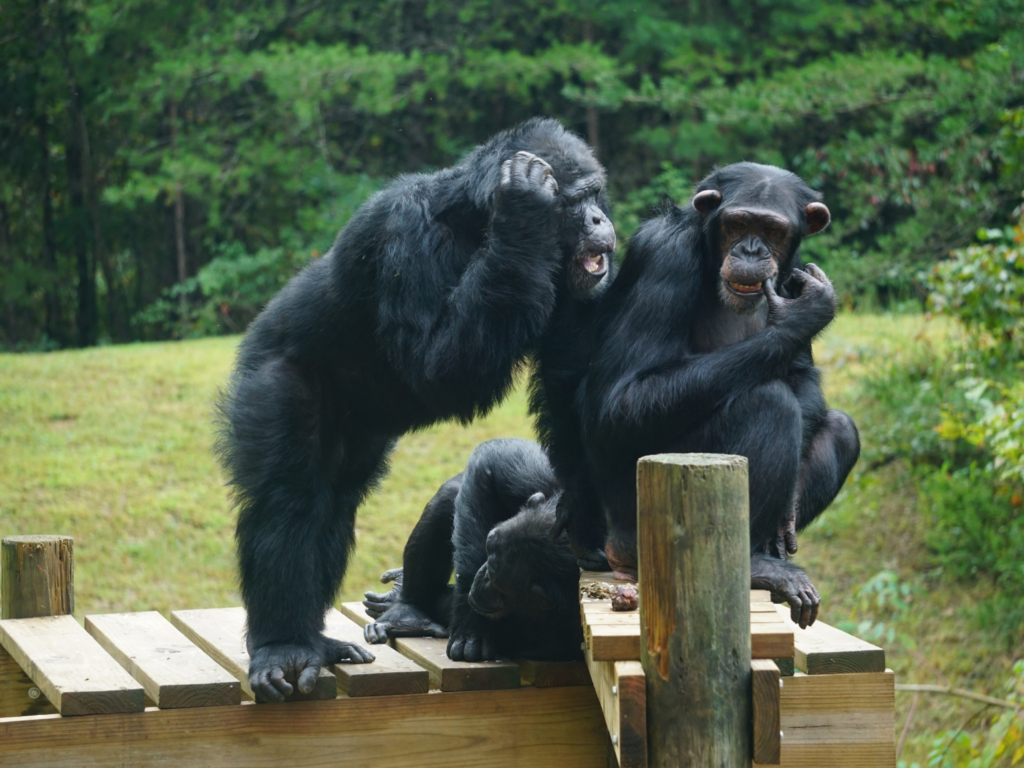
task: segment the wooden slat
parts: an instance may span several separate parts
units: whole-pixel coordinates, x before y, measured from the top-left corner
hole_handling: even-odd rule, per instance
[[[443,691],[495,690],[520,687],[520,672],[518,664],[512,661],[463,662],[449,659],[446,652],[448,640],[443,638],[400,638],[389,642],[397,651],[428,671],[432,686]],[[363,626],[372,620],[359,602],[342,603],[341,611],[358,625]],[[370,646],[371,651],[380,646]]]
[[[0,718],[22,716],[29,716],[58,713],[49,702],[16,661],[0,646]],[[34,689],[39,695],[33,699],[28,693]]]
[[[612,612],[609,601],[582,599],[581,610],[587,647],[598,661],[640,660],[640,621],[638,612]],[[766,612],[751,612],[751,636],[752,658],[763,659],[790,658],[794,653],[794,625],[782,619],[771,602],[751,604],[752,611],[756,605],[764,605]]]
[[[125,672],[70,615],[0,621],[0,643],[25,671],[55,708],[64,716],[93,714],[139,712],[144,708],[144,689]]]
[[[247,704],[217,709],[148,710],[142,713],[91,718],[43,718],[0,720],[0,765],[32,768],[71,766],[78,768],[167,768],[171,766],[216,766],[220,768],[312,768],[325,765],[382,766],[389,768],[446,768],[471,765],[475,768],[605,768],[606,729],[597,699],[590,687],[531,688],[425,696],[393,696],[294,703],[280,708]]]
[[[153,611],[144,613],[90,615],[85,618],[85,628],[110,655],[143,686],[150,700],[158,707],[166,708],[238,705],[241,699],[240,683],[209,657],[159,613]]]
[[[552,687],[591,685],[591,678],[587,665],[582,661],[567,661],[561,662],[518,659],[521,679],[534,686],[543,688]]]
[[[326,624],[324,634],[335,639],[368,647],[375,656],[375,660],[368,664],[356,664],[340,663],[332,666],[340,692],[352,697],[428,693],[430,682],[428,671],[387,645],[368,646],[364,641],[361,627],[335,609],[331,609],[325,618]]]
[[[877,673],[822,675],[798,675],[784,680],[780,695],[782,740],[781,765],[785,768],[891,768],[895,765],[894,712],[894,679],[891,671]]]
[[[635,661],[595,661],[588,650],[586,657],[586,663],[600,703],[617,762],[620,768],[645,768],[647,764],[646,697],[646,679],[640,663]]]
[[[885,653],[883,649],[831,626],[819,620],[805,630],[801,630],[789,617],[789,610],[784,606],[776,606],[780,616],[795,632],[795,666],[810,675],[881,672],[885,670]]]
[[[779,765],[781,750],[780,725],[780,671],[773,661],[754,659],[752,663],[753,739],[753,762],[765,765]]]
[[[245,626],[246,616],[244,608],[234,608],[187,610],[171,612],[171,621],[181,632],[240,682],[242,690],[251,698],[256,698],[248,680],[249,657],[245,642]],[[337,685],[335,676],[327,670],[322,670],[313,691],[308,694],[301,694],[296,688],[288,701],[334,699],[337,695]]]

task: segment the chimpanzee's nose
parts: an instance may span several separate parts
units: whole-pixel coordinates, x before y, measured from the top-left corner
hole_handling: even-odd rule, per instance
[[[600,253],[607,253],[614,250],[616,243],[616,237],[614,228],[611,222],[602,210],[597,205],[589,205],[585,213],[584,224],[584,231],[586,243],[586,249],[591,252]]]

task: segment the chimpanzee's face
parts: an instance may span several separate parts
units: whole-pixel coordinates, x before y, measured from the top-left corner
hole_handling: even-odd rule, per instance
[[[718,213],[718,239],[721,259],[719,292],[722,302],[740,312],[751,312],[764,300],[763,285],[767,280],[773,280],[792,258],[794,237],[796,230],[795,224],[779,213],[768,210],[745,208],[727,208]]]
[[[585,298],[600,291],[609,279],[612,254],[616,246],[616,234],[608,213],[608,205],[605,195],[603,174],[594,174],[584,177],[560,192],[561,214],[559,232],[560,248],[570,256],[567,275],[568,288],[575,298]]]
[[[564,581],[561,565],[564,558],[557,550],[557,546],[547,535],[553,523],[557,496],[549,499],[538,493],[527,502],[517,515],[504,521],[489,532],[485,545],[487,560],[476,573],[469,596],[469,601],[474,610],[494,620],[509,615],[535,617],[554,608],[550,593]],[[570,580],[577,578],[574,561],[568,564],[572,566]]]
[[[723,305],[743,314],[752,313],[765,302],[764,285],[775,280],[781,274],[786,274],[799,244],[801,234],[812,235],[824,229],[831,217],[824,203],[812,202],[801,208],[796,220],[781,206],[777,208],[723,201],[721,192],[715,189],[706,189],[694,196],[693,205],[709,223],[709,245],[713,250],[719,269],[718,295]]]

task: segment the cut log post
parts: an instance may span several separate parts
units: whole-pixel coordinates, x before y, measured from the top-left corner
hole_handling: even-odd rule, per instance
[[[750,767],[752,754],[749,531],[747,460],[738,456],[697,454],[665,454],[641,458],[637,471],[637,491],[641,629],[641,662],[646,676],[648,755],[651,768],[705,768],[709,766]]]
[[[7,536],[0,544],[0,619],[31,618],[72,614],[74,609],[74,585],[73,540],[70,536]],[[0,717],[52,714],[57,711],[8,652],[0,647]]]

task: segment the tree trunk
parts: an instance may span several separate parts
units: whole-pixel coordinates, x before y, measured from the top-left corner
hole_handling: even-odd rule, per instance
[[[588,142],[592,149],[595,156],[599,156],[599,116],[597,108],[592,105],[588,105],[586,111],[586,115],[588,138]],[[585,42],[593,42],[593,31],[591,21],[585,21],[583,29],[583,34]]]
[[[9,234],[9,217],[6,205],[0,201],[0,261],[10,275],[13,271],[14,265],[14,259],[10,249]],[[17,323],[16,306],[13,295],[8,295],[5,300],[5,320],[7,340],[9,347],[13,348],[17,340]]]
[[[177,263],[178,282],[182,287],[187,278],[187,266],[185,244],[185,215],[182,183],[178,180],[175,184],[175,228]],[[177,101],[172,98],[169,103],[171,131],[171,145],[173,151],[177,145]],[[184,336],[187,326],[187,298],[183,291],[179,296],[179,308],[182,336]]]
[[[75,254],[78,280],[77,291],[78,306],[77,311],[77,342],[80,348],[96,344],[96,309],[95,262],[89,256],[89,233],[86,220],[88,216],[85,204],[82,152],[80,141],[81,134],[76,129],[72,138],[68,145],[66,155],[72,213],[74,250]],[[71,101],[75,101],[73,93]]]

